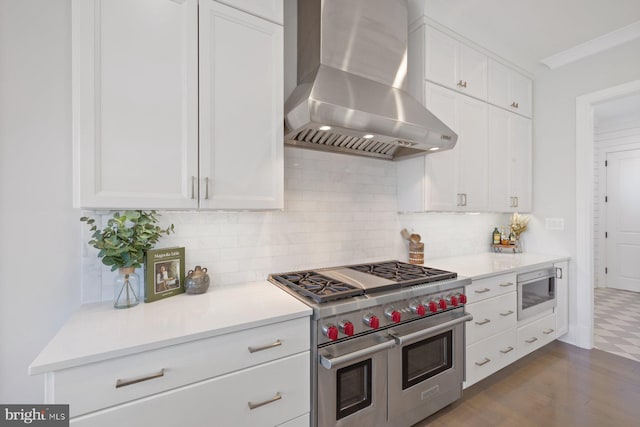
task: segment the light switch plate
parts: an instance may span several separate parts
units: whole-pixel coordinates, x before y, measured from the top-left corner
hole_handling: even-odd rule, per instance
[[[545,228],[549,230],[564,230],[565,226],[564,225],[564,218],[545,218]]]

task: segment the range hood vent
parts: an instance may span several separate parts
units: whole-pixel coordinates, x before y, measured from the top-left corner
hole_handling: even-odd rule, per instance
[[[402,0],[298,0],[298,85],[285,104],[285,143],[301,147],[374,157],[391,160],[437,150],[452,149],[458,138],[453,131],[406,92],[407,49],[408,29],[407,2]]]

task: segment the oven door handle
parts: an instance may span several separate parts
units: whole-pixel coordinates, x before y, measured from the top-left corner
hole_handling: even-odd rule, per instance
[[[389,333],[395,340],[398,345],[401,346],[407,342],[429,336],[450,329],[458,324],[473,320],[473,314],[465,313],[464,315],[429,328],[425,329],[405,335],[400,335],[393,333]]]
[[[359,358],[368,356],[394,347],[396,343],[393,339],[359,350],[339,356],[329,358],[324,355],[319,355],[320,362],[322,366],[329,370],[351,362]]]

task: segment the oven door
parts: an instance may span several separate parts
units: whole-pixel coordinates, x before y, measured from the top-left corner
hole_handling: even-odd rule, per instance
[[[465,313],[463,308],[439,314],[393,328],[390,333],[396,341],[397,347],[389,352],[389,422],[401,425],[411,425],[434,413],[445,406],[460,398],[464,376],[464,357],[465,353],[464,322],[472,320],[472,315]]]
[[[318,381],[317,400],[318,404],[317,421],[318,427],[341,426],[386,426],[387,414],[387,373],[388,349],[395,346],[395,341],[385,333],[378,333],[319,348],[317,369]]]

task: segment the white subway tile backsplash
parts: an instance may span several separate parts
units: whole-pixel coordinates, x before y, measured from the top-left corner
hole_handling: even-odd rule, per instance
[[[160,218],[162,225],[175,224],[175,234],[161,239],[159,247],[186,246],[186,271],[198,265],[208,268],[213,286],[223,286],[266,279],[269,273],[393,259],[408,260],[407,243],[399,234],[404,226],[421,234],[425,243],[427,259],[444,256],[487,251],[491,232],[494,226],[508,223],[508,216],[497,214],[470,215],[456,214],[398,214],[396,196],[396,164],[388,161],[285,147],[285,211],[252,212],[162,211]],[[113,298],[112,282],[114,274],[96,258],[96,251],[85,243],[82,254],[83,302],[108,301]],[[90,233],[86,229],[82,236],[83,242],[90,240]],[[91,216],[109,217],[95,212],[87,212]]]

